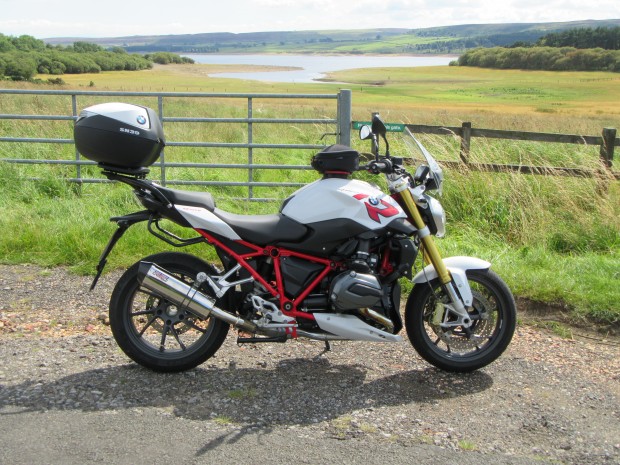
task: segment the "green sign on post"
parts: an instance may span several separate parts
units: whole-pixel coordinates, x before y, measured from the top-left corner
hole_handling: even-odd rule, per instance
[[[388,132],[404,132],[405,124],[397,123],[384,123]],[[352,124],[352,128],[356,130],[360,130],[361,126],[366,125],[371,126],[372,124],[371,122],[353,121]]]

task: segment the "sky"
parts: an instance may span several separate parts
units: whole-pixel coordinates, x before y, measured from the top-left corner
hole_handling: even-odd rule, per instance
[[[26,34],[40,39],[56,37],[112,37],[140,35],[190,34],[210,32],[244,32],[387,28],[403,28],[412,29],[459,24],[559,22],[590,19],[620,19],[620,0],[348,0],[217,0],[189,1],[153,0],[138,2],[131,0],[108,0],[104,2],[92,2],[81,0],[62,0],[54,2],[47,0],[0,0],[0,33],[11,36]]]

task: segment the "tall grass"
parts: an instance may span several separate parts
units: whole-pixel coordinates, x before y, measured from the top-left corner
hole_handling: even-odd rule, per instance
[[[620,295],[620,184],[610,179],[602,169],[599,178],[577,178],[553,175],[533,176],[510,172],[495,174],[472,172],[465,169],[448,171],[443,201],[447,209],[451,239],[442,243],[448,255],[459,254],[479,256],[492,261],[494,267],[508,282],[517,295],[547,302],[561,302],[574,310],[573,316],[588,315],[602,321],[620,321],[620,306],[616,302]],[[487,151],[492,154],[494,144],[486,142]]]

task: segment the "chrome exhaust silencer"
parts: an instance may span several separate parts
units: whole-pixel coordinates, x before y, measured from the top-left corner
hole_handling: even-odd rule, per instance
[[[246,321],[233,314],[219,308],[215,306],[216,300],[211,297],[204,294],[197,289],[187,284],[171,275],[165,270],[154,263],[146,262],[141,262],[139,267],[138,276],[138,280],[141,285],[160,296],[172,302],[180,308],[186,308],[191,312],[205,319],[211,316],[222,320],[229,324],[254,334],[258,329],[254,323]]]

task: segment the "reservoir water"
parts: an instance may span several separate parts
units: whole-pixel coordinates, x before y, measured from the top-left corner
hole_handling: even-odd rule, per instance
[[[354,56],[290,55],[229,55],[207,54],[192,54],[187,56],[193,59],[196,63],[207,64],[235,64],[291,67],[302,68],[298,70],[284,71],[248,72],[230,73],[215,73],[211,76],[273,82],[291,82],[304,83],[313,82],[324,77],[326,73],[348,69],[387,67],[447,66],[451,61],[455,60],[456,56],[376,56],[364,55]]]

